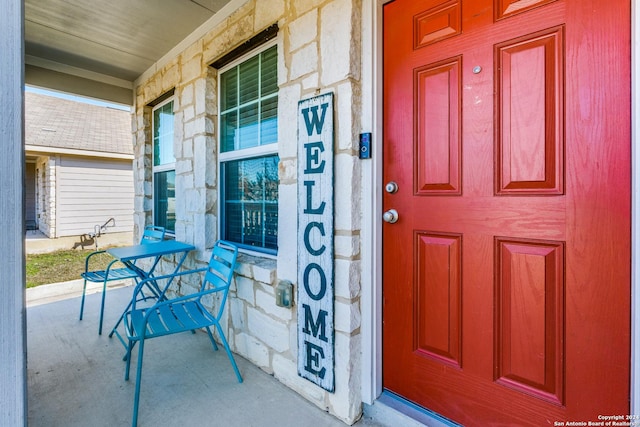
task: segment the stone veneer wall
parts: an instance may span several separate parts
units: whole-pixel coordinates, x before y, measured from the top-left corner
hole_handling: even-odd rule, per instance
[[[174,89],[176,180],[176,239],[194,244],[198,248],[184,264],[189,267],[198,267],[209,260],[210,249],[218,238],[217,91],[217,71],[207,65],[275,22],[279,25],[278,43],[279,117],[279,248],[277,260],[242,254],[223,324],[233,351],[243,356],[309,400],[348,423],[354,423],[361,415],[360,332],[360,167],[357,142],[360,129],[360,41],[361,0],[249,0],[216,27],[136,87],[134,127],[135,232],[138,239],[144,225],[152,223],[151,108],[147,105],[170,90]],[[335,393],[329,393],[297,375],[297,327],[296,308],[287,309],[275,306],[274,287],[280,280],[297,281],[297,176],[297,105],[299,100],[328,92],[335,93],[335,369],[336,384]],[[181,281],[176,291],[180,293],[188,292],[196,283]],[[169,261],[159,271],[172,268]]]
[[[37,185],[36,195],[37,199],[36,204],[37,208],[38,226],[39,230],[49,238],[57,238],[55,221],[56,213],[56,166],[58,158],[54,157],[43,156],[36,159],[36,187]]]

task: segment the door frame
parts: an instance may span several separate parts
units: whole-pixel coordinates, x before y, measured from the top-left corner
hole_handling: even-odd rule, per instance
[[[362,3],[362,113],[361,120],[363,132],[372,132],[372,160],[362,162],[362,211],[372,213],[362,217],[361,244],[362,251],[361,266],[361,287],[362,347],[361,374],[362,378],[361,393],[363,403],[372,405],[382,392],[382,218],[382,147],[382,52],[383,40],[382,27],[383,5],[393,0],[377,0]],[[640,8],[635,1],[631,2],[631,144],[632,178],[631,279],[631,343],[630,414],[640,414],[640,334],[640,47]]]

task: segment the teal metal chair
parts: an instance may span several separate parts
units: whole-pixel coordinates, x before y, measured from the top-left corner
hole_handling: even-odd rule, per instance
[[[166,299],[166,286],[157,302],[152,307],[139,308],[134,297],[131,310],[125,314],[125,328],[128,340],[127,352],[125,356],[126,361],[125,380],[129,380],[131,353],[136,343],[139,344],[132,426],[137,426],[138,411],[144,347],[145,340],[204,328],[215,351],[219,350],[209,327],[215,326],[239,383],[243,381],[220,323],[237,261],[238,249],[234,244],[219,240],[214,246],[208,266],[200,269],[184,271],[171,275],[159,276],[149,279],[157,282],[163,280],[171,280],[177,277],[200,273],[205,273],[198,292],[172,299]],[[218,293],[218,307],[213,314],[202,302],[203,297]],[[143,280],[137,285],[136,292],[142,290],[147,280]],[[210,302],[214,298],[208,298]]]
[[[80,275],[84,278],[79,320],[82,320],[84,308],[87,282],[103,283],[102,295],[99,326],[99,333],[101,336],[102,330],[105,300],[105,294],[107,282],[128,279],[135,279],[137,283],[140,274],[128,267],[116,268],[111,268],[118,260],[111,261],[106,270],[90,271],[90,261],[93,256],[106,252],[103,250],[91,252],[86,258],[85,263],[85,271]],[[154,226],[150,225],[145,228],[140,244],[145,244],[157,242],[164,239],[166,231],[163,227]]]

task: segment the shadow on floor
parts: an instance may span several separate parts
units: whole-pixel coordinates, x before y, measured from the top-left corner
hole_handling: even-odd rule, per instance
[[[240,356],[235,356],[245,382],[238,383],[224,351],[213,352],[206,334],[199,332],[194,335],[187,333],[150,341],[146,344],[141,389],[139,426],[279,426],[345,427],[344,423],[313,405]],[[28,370],[28,425],[32,427],[128,426],[131,422],[136,357],[132,363],[132,379],[124,382],[124,348],[117,339],[96,334],[100,293],[87,296],[84,321],[78,321],[79,297],[27,308]],[[116,308],[125,306],[132,289],[127,287],[108,291],[104,325],[113,325],[119,313]],[[360,420],[356,425],[377,426],[372,420]]]

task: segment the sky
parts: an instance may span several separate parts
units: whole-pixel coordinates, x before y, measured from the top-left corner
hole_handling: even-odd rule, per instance
[[[131,107],[129,106],[98,100],[92,98],[84,97],[79,96],[61,92],[53,91],[25,85],[25,91],[40,94],[51,96],[74,101],[79,102],[118,109],[126,111],[130,111]]]

